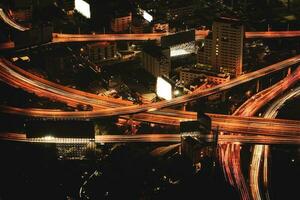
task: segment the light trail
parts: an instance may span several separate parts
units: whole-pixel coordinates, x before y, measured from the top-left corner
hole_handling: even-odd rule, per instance
[[[23,26],[17,23],[12,19],[8,16],[2,8],[0,8],[0,17],[2,20],[3,21],[11,27],[12,27],[20,31],[26,31],[30,29],[28,28]]]
[[[299,80],[300,76],[300,66],[295,71],[295,72],[288,76],[282,81],[267,89],[253,96],[254,97],[249,99],[238,109],[237,109],[233,115],[246,116],[251,116],[255,114],[263,105],[279,95],[293,85]],[[225,157],[223,153],[220,154],[223,165],[229,165],[224,167],[223,168],[225,173],[227,177],[231,178],[230,183],[234,182],[234,184],[239,190],[241,194],[241,199],[250,199],[250,195],[247,187],[245,183],[245,179],[241,171],[240,162],[240,152],[239,143],[237,147],[232,144],[226,146],[227,147],[221,147],[221,152],[224,151],[224,148],[233,148],[233,151],[226,151],[228,155]],[[250,183],[251,197],[254,199],[261,199],[258,180],[259,168],[261,160],[262,152],[265,150],[263,146],[259,145],[254,147],[252,161],[250,169]],[[235,164],[230,166],[228,163]],[[229,161],[225,161],[225,159],[229,159]]]
[[[128,143],[135,142],[164,143],[176,143],[180,142],[181,134],[161,134],[157,133],[151,134],[125,135],[114,135],[110,134],[108,135],[99,135],[95,136],[95,139],[80,138],[76,139],[72,138],[54,138],[50,137],[38,138],[26,138],[26,134],[22,133],[0,133],[0,140],[14,141],[17,142],[40,143],[87,143],[91,141],[95,141],[97,143]],[[281,136],[270,136],[248,135],[220,135],[218,142],[221,146],[229,143],[236,144],[300,144],[300,136],[293,136],[289,137]],[[202,138],[204,141],[211,142],[213,141],[213,135],[209,136],[203,136]]]
[[[231,80],[225,83],[218,85],[214,87],[198,91],[198,90],[190,94],[175,98],[171,100],[167,101],[163,101],[155,103],[140,105],[131,105],[119,106],[123,104],[123,101],[115,102],[119,104],[118,106],[111,104],[110,108],[98,110],[93,111],[92,113],[77,112],[71,117],[79,117],[81,113],[83,118],[88,115],[90,118],[97,117],[111,116],[133,114],[143,112],[152,111],[156,111],[163,108],[184,103],[189,101],[193,101],[199,98],[222,92],[236,86],[250,81],[256,79],[285,68],[300,62],[300,55],[297,56],[293,57],[254,72],[248,73]],[[92,100],[81,98],[82,94],[83,93],[77,90],[72,90],[70,95],[70,88],[63,87],[58,88],[57,83],[55,86],[54,84],[31,75],[30,77],[34,78],[36,81],[46,83],[54,88],[53,90],[49,91],[49,88],[44,88],[42,83],[40,87],[38,83],[34,86],[41,90],[41,89],[45,91],[51,92],[51,94],[62,95],[61,92],[69,92],[69,94],[65,95],[70,101],[70,97],[75,98],[80,101],[88,101],[87,105],[88,104],[97,103]],[[16,75],[11,73],[8,69],[13,70],[18,70],[18,73],[20,73],[20,69],[3,59],[0,59],[0,67],[3,68],[3,75],[1,78],[5,80],[10,76],[14,76]],[[53,116],[51,113],[45,113],[44,117]],[[75,96],[74,92],[80,95]],[[61,116],[65,116],[68,114],[65,113]],[[19,79],[22,77],[14,77]],[[18,87],[22,87],[21,83]],[[59,89],[56,92],[55,88]],[[23,82],[21,78],[22,84],[25,79],[24,78]],[[33,84],[29,82],[28,84]],[[87,96],[87,93],[84,95]],[[89,97],[93,98],[92,96]]]
[[[253,154],[253,157],[250,170],[250,182],[252,193],[253,199],[258,200],[263,199],[263,195],[267,200],[271,199],[268,190],[268,162],[269,146],[267,145],[255,145],[254,150],[256,153]],[[285,102],[300,95],[300,87],[298,87],[294,90],[292,90],[280,98],[275,101],[267,110],[262,117],[267,118],[276,118],[279,109],[283,106]],[[262,195],[259,188],[260,183],[259,182],[259,170],[261,167],[261,159],[263,159],[264,157],[263,174],[263,187],[265,191]]]

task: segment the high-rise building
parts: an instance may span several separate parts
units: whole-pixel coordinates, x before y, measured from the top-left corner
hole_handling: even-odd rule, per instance
[[[212,65],[218,68],[221,72],[228,73],[232,76],[236,77],[242,74],[243,47],[244,32],[244,28],[240,21],[235,19],[221,18],[213,23],[213,28],[212,33],[213,31],[212,54]]]
[[[236,19],[226,18],[220,18],[213,23],[212,34],[207,37],[204,41],[204,45],[198,52],[198,62],[205,64],[209,64],[213,66],[218,70],[223,73],[228,73],[232,77],[236,77],[242,74],[243,68],[243,62],[242,64],[243,56],[243,46],[244,32],[244,28],[240,21]]]
[[[144,47],[142,55],[142,64],[145,69],[154,76],[156,77],[165,75],[165,76],[169,77],[169,75],[171,67],[170,52],[170,48],[163,48],[159,46],[149,45],[148,45]]]

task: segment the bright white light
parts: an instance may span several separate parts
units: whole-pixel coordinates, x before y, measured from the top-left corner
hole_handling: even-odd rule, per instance
[[[150,14],[143,10],[143,18],[149,22],[150,22],[154,19],[153,18]]]
[[[172,98],[172,88],[171,84],[167,82],[167,81],[160,77],[158,77],[157,80],[156,88],[156,92],[158,96],[167,100],[171,100]]]
[[[90,11],[90,7],[89,3],[86,2],[82,0],[75,0],[75,10],[76,10],[81,14],[87,18],[90,18],[91,16]]]
[[[52,136],[46,136],[42,139],[49,141],[50,140],[54,140],[54,137]]]
[[[190,54],[190,52],[189,52],[184,49],[171,49],[170,56],[173,57],[184,55]]]
[[[170,49],[170,56],[173,57],[184,55],[191,54],[196,52],[196,49],[195,42],[192,41],[192,42],[183,43],[178,45],[171,46]]]
[[[174,96],[175,94],[176,96],[180,94],[180,91],[179,90],[175,90],[174,92]]]

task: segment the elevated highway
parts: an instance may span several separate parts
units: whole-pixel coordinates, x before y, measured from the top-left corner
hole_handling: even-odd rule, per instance
[[[252,135],[270,135],[274,136],[289,135],[300,136],[300,121],[289,120],[273,119],[267,119],[255,117],[246,117],[232,116],[216,114],[208,114],[212,120],[212,128],[221,132],[228,133],[240,133]],[[141,121],[154,121],[161,124],[166,124],[172,126],[179,126],[180,122],[183,121],[196,120],[196,113],[191,112],[189,117],[179,115],[180,111],[177,117],[171,117],[163,115],[159,115],[151,114],[144,118],[142,113],[133,118],[134,120]],[[43,116],[46,109],[19,108],[4,106],[0,107],[2,113],[6,113],[14,115],[21,115],[29,117],[37,117],[41,112]],[[76,118],[68,118],[71,120],[86,119],[92,111],[65,112],[60,111],[56,110],[50,110],[48,116],[53,120],[63,120],[57,116],[56,118],[56,113],[62,114],[63,113],[70,115],[75,115],[82,112],[86,113],[86,117]]]
[[[103,41],[139,41],[156,40],[160,40],[162,36],[171,35],[174,33],[152,33],[130,34],[69,34],[53,33],[53,38],[52,43],[78,42],[82,42]],[[264,39],[279,38],[285,38],[300,37],[300,31],[266,31],[262,32],[245,32],[245,39],[261,39],[266,38]],[[210,31],[208,30],[195,30],[195,40],[203,39],[207,36]]]
[[[96,136],[94,141],[97,143],[130,143],[134,142],[157,143],[176,143],[180,142],[180,134],[140,134],[138,135],[100,135]],[[218,139],[219,144],[227,143],[250,144],[300,144],[300,138],[298,137],[271,136],[239,135],[220,135]],[[78,140],[59,139],[53,138],[49,139],[45,138],[27,139],[26,134],[18,133],[0,133],[0,140],[12,141],[17,142],[45,143],[86,143],[90,141],[86,140],[82,140],[78,139]],[[211,136],[207,136],[202,139],[209,142],[213,140]]]
[[[153,112],[158,110],[164,108],[195,100],[199,98],[222,92],[239,85],[256,79],[299,63],[300,59],[300,55],[297,56],[293,57],[253,72],[242,75],[223,84],[218,85],[214,87],[202,90],[198,90],[190,94],[175,98],[171,100],[148,104],[140,105],[132,105],[131,102],[109,98],[102,97],[58,85],[33,75],[21,69],[4,59],[0,59],[0,76],[2,80],[16,87],[19,87],[27,91],[36,93],[38,95],[46,97],[50,97],[66,102],[70,105],[74,105],[77,102],[88,104],[101,107],[101,109],[97,109],[92,112],[74,112],[76,113],[64,112],[59,113],[43,112],[35,113],[37,117],[44,117],[46,118],[50,116],[58,118],[70,117],[71,118],[82,117],[95,118],[93,117],[116,116],[147,112]]]

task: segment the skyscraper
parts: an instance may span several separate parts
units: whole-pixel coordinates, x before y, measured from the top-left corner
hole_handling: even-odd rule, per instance
[[[242,74],[243,68],[243,62],[242,64],[243,56],[243,48],[244,32],[244,28],[240,21],[236,19],[226,18],[221,18],[213,22],[212,34],[209,34],[207,38],[204,41],[204,45],[199,49],[198,54],[198,62],[200,63],[212,65],[214,67],[219,71],[223,73],[228,73],[232,77],[236,77]]]
[[[214,22],[212,30],[213,34],[212,49],[212,65],[217,68],[222,72],[227,73],[234,77],[238,76],[242,74],[243,47],[244,32],[244,28],[240,21],[235,19],[225,18],[220,18]]]

